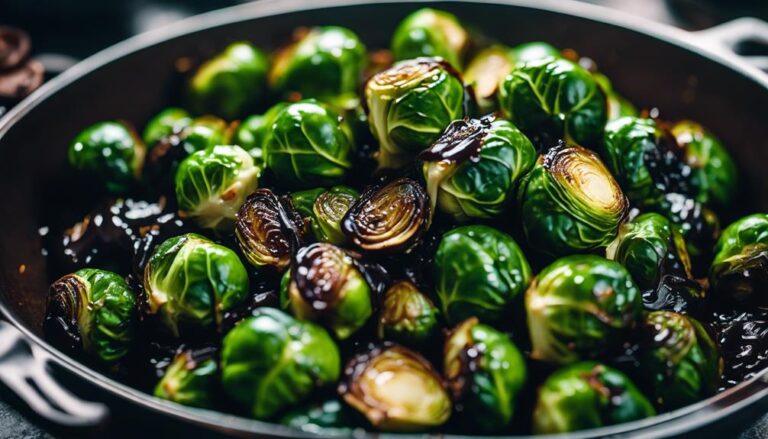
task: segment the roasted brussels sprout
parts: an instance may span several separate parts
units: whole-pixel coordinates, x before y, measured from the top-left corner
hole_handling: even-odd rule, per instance
[[[187,111],[181,108],[175,107],[170,107],[163,110],[151,119],[146,126],[142,136],[144,143],[148,148],[152,148],[159,142],[175,133],[179,132],[191,123],[192,119]]]
[[[520,178],[532,168],[536,159],[536,150],[527,137],[508,121],[488,116],[481,119],[466,119],[453,122],[433,145],[418,156],[425,162],[423,169],[433,214],[436,207],[460,222],[471,218],[491,218],[499,215],[510,200],[514,199],[514,191]]]
[[[188,406],[207,408],[213,407],[214,394],[219,381],[219,371],[214,348],[185,350],[177,354],[165,371],[163,376],[154,389],[154,396]]]
[[[488,113],[497,109],[498,103],[496,97],[499,83],[511,72],[515,65],[515,58],[511,49],[501,45],[494,45],[480,51],[469,63],[463,75],[464,83],[472,87],[480,109],[483,113]]]
[[[523,227],[529,242],[534,243],[539,251],[556,256],[589,251],[609,244],[615,237],[619,226],[625,219],[628,209],[628,202],[619,185],[594,152],[581,147],[561,144],[539,157],[532,170],[522,179],[519,194]]]
[[[582,145],[590,146],[599,144],[607,118],[606,96],[589,72],[573,62],[560,58],[549,57],[520,64],[499,85],[499,104],[502,114],[528,135],[540,135],[546,143],[556,138]]]
[[[525,295],[525,304],[532,345],[531,356],[536,359],[561,364],[571,363],[581,359],[593,358],[621,343],[627,333],[639,320],[642,309],[642,301],[640,291],[625,268],[618,263],[593,255],[574,255],[561,258],[542,270],[531,283]]]
[[[293,209],[288,201],[277,196],[268,189],[260,189],[249,195],[237,213],[237,220],[235,224],[235,233],[238,244],[247,260],[254,266],[258,268],[270,266],[279,271],[285,270],[290,263],[292,255],[297,251],[303,241],[304,227],[302,219]]]
[[[316,101],[307,100],[287,105],[276,114],[266,141],[266,166],[271,169],[280,184],[292,188],[306,188],[314,186],[335,184],[342,180],[351,166],[350,159],[352,147],[350,134],[340,118],[334,111]]]
[[[768,214],[753,214],[740,219],[728,226],[715,245],[715,256],[709,272],[710,285],[715,295],[720,298],[737,302],[748,302],[764,305],[768,304],[765,288],[768,283]]]
[[[203,64],[195,73],[190,80],[188,89],[190,109],[199,114],[211,113],[229,120],[245,115],[250,110],[259,104],[265,95],[267,70],[270,64],[265,53],[248,42],[237,42],[231,44],[220,53]]]
[[[455,228],[442,237],[434,258],[434,282],[440,307],[446,320],[450,323],[454,324],[475,315],[483,321],[497,321],[501,319],[509,304],[523,293],[528,285],[531,275],[531,269],[525,257],[513,238],[506,234],[483,224]]]
[[[456,16],[448,12],[429,8],[422,8],[412,13],[402,20],[394,32],[391,44],[391,50],[396,61],[422,57],[439,57],[445,60],[457,69],[461,69],[463,56],[469,46],[470,38],[468,33],[461,24]]]
[[[526,368],[523,355],[507,336],[488,325],[480,324],[476,318],[470,318],[455,328],[446,341],[444,353],[444,361],[445,375],[457,406],[462,407],[465,422],[487,433],[500,431],[508,426],[515,411],[517,397],[526,382]]]
[[[381,307],[378,328],[378,334],[381,339],[394,341],[405,345],[422,346],[434,338],[439,331],[438,310],[430,299],[424,294],[410,281],[398,281],[386,290]]]
[[[656,311],[648,314],[641,323],[641,331],[642,335],[639,370],[657,408],[661,411],[670,411],[698,401],[712,395],[717,389],[723,367],[723,363],[715,343],[700,323],[691,317],[668,311]]]
[[[365,324],[373,313],[372,290],[350,256],[343,250],[329,243],[316,243],[299,250],[293,260],[287,284],[282,290],[281,297],[282,307],[291,310],[296,317],[303,320],[313,320],[327,327],[340,340],[346,339]]]
[[[184,151],[187,155],[219,145],[225,144],[229,135],[229,126],[224,120],[213,116],[203,116],[190,120],[187,126],[183,127],[178,136]]]
[[[363,414],[374,427],[387,431],[418,431],[441,425],[447,421],[451,413],[451,401],[441,378],[435,369],[419,354],[401,346],[386,344],[382,347],[376,348],[356,356],[350,360],[345,369],[345,374],[338,388],[339,393],[348,404]]]
[[[655,416],[655,410],[651,404],[626,375],[619,371],[604,365],[592,362],[582,362],[562,368],[549,376],[539,390],[538,397],[533,416],[533,431],[537,434],[549,434],[569,432],[618,424]]]
[[[190,155],[180,164],[175,177],[175,191],[179,208],[184,214],[194,218],[201,227],[222,230],[232,225],[235,219],[235,215],[247,196],[256,189],[261,170],[255,166],[252,157],[240,147],[218,145]]]
[[[544,42],[537,41],[520,44],[511,50],[516,63],[522,64],[547,58],[557,58],[561,57],[561,52],[550,44]]]
[[[249,291],[249,281],[248,274],[236,253],[228,248],[210,241],[202,236],[191,233],[168,239],[157,247],[145,268],[144,277],[144,287],[146,298],[146,309],[149,314],[158,316],[160,322],[167,331],[175,337],[202,334],[218,326],[224,313],[243,303],[246,299]]]
[[[46,331],[48,335],[75,350],[81,350],[98,362],[106,364],[113,364],[120,360],[130,352],[136,334],[136,297],[123,278],[112,272],[96,269],[86,268],[64,276],[51,285],[47,299],[46,320]]]
[[[76,170],[90,175],[102,182],[108,191],[115,193],[122,193],[128,190],[141,175],[146,151],[146,147],[134,130],[128,123],[121,121],[103,121],[90,126],[78,134],[69,146],[68,153],[68,163]]]
[[[354,244],[366,251],[406,251],[416,244],[422,233],[427,229],[430,215],[428,197],[423,187],[417,182],[408,178],[401,178],[381,187],[373,187],[364,192],[356,202],[351,206],[342,220],[341,226],[342,230]]]
[[[365,92],[369,124],[372,134],[380,143],[377,159],[380,168],[400,168],[408,164],[417,153],[432,144],[452,121],[463,117],[464,90],[463,85],[456,72],[448,65],[438,60],[426,58],[400,62],[391,68],[375,75],[366,83]]]
[[[243,120],[233,133],[232,142],[237,145],[248,151],[253,158],[256,165],[262,168],[266,163],[265,150],[267,139],[276,116],[289,103],[278,103],[270,108],[263,114],[250,116]]]
[[[343,108],[349,108],[358,102],[357,93],[367,59],[366,48],[354,32],[346,28],[335,26],[322,26],[309,29],[302,29],[294,42],[276,53],[269,75],[270,86],[277,94],[287,98],[292,98],[297,95],[301,98],[315,98]]]
[[[310,225],[313,235],[318,241],[341,245],[347,242],[347,238],[341,229],[341,223],[344,216],[360,195],[356,190],[346,186],[335,186],[327,190],[321,189],[312,189],[298,192],[291,194],[292,201],[297,210],[304,218],[309,220]]]
[[[361,425],[362,419],[356,411],[339,400],[335,398],[324,401],[311,403],[291,410],[280,418],[280,423],[307,433],[329,436],[350,436],[354,427]]]
[[[340,356],[338,348],[327,332],[322,328],[310,322],[302,322],[274,308],[262,307],[253,311],[252,316],[245,319],[224,337],[222,345],[222,383],[224,391],[254,417],[262,420],[271,418],[280,411],[303,400],[314,390],[336,382],[340,374]]]

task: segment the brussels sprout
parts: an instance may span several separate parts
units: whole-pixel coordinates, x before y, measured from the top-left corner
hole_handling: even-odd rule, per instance
[[[316,98],[346,108],[358,101],[357,92],[367,60],[366,48],[354,32],[346,28],[335,26],[320,26],[303,31],[294,42],[276,53],[269,75],[270,86],[276,93],[286,98],[293,98],[297,93],[300,98]]]
[[[256,165],[263,168],[266,162],[265,151],[268,136],[277,114],[289,104],[287,103],[278,103],[270,108],[263,114],[250,116],[243,120],[233,133],[232,142],[237,145],[248,151],[253,158]]]
[[[203,116],[191,120],[187,126],[183,127],[178,136],[182,147],[187,155],[219,145],[225,144],[229,136],[229,126],[224,120],[213,116]]]
[[[497,119],[493,116],[487,116],[481,119],[466,119],[453,122],[431,147],[418,156],[424,161],[423,171],[431,204],[431,213],[436,207],[460,222],[471,218],[489,218],[498,216],[514,195],[514,191],[520,178],[532,168],[536,159],[536,151],[532,143],[509,121]]]
[[[677,143],[684,151],[684,161],[690,168],[690,178],[696,200],[702,203],[712,203],[722,206],[727,206],[735,198],[739,183],[737,166],[728,152],[717,138],[698,123],[691,121],[682,121],[673,125],[670,129],[671,134],[675,137]]]
[[[561,52],[550,44],[543,42],[527,42],[514,47],[511,51],[517,64],[522,64],[547,58],[561,58]]]
[[[371,289],[351,258],[345,251],[329,243],[316,243],[299,250],[294,258],[287,287],[283,289],[281,296],[282,308],[289,308],[296,317],[303,320],[314,320],[329,328],[338,339],[343,340],[347,338],[364,325],[373,313]]]
[[[117,121],[107,121],[94,124],[79,133],[71,143],[68,150],[68,162],[75,169],[90,175],[102,182],[108,191],[115,193],[121,193],[127,191],[141,175],[146,152],[146,148],[134,130],[127,122]]]
[[[642,342],[639,358],[641,366],[640,371],[658,409],[664,411],[672,410],[691,404],[715,393],[717,389],[723,368],[723,361],[714,342],[701,324],[691,317],[668,311],[656,311],[648,314],[641,323]]]
[[[256,189],[260,170],[254,164],[253,159],[246,151],[239,147],[218,145],[195,153],[183,160],[175,175],[175,193],[180,210],[186,215],[194,218],[201,227],[220,230],[226,229],[234,222],[236,213],[248,195]]]
[[[427,193],[419,183],[409,178],[401,178],[381,187],[374,187],[367,189],[349,209],[342,220],[341,226],[342,230],[354,244],[366,251],[408,251],[417,243],[421,235],[428,227],[430,212]]]
[[[339,393],[348,404],[363,414],[374,427],[387,431],[420,431],[444,424],[451,414],[451,401],[442,380],[430,363],[417,353],[397,345],[386,344],[382,347],[376,348],[351,358],[345,369],[345,375],[338,388]]]
[[[408,345],[422,346],[435,337],[439,330],[438,315],[438,310],[429,298],[418,290],[416,286],[410,281],[399,281],[389,287],[384,296],[379,317],[378,332],[379,338],[394,341]]]
[[[463,76],[465,84],[472,86],[476,98],[481,111],[487,113],[496,110],[498,103],[496,97],[499,83],[512,71],[515,65],[515,59],[512,50],[505,46],[499,45],[495,45],[482,50],[471,60],[466,69]]]
[[[291,410],[280,418],[280,423],[302,431],[308,433],[326,436],[342,436],[347,437],[351,435],[352,429],[361,423],[359,414],[348,406],[339,400],[334,398],[318,403],[311,403]]]
[[[616,262],[592,255],[575,255],[558,259],[540,272],[532,282],[525,295],[525,303],[532,346],[531,356],[537,359],[560,364],[570,363],[582,359],[592,358],[620,344],[627,333],[639,319],[642,308],[641,293],[625,268]]]
[[[496,321],[501,319],[509,304],[523,293],[528,285],[531,275],[531,269],[524,255],[511,236],[490,227],[481,224],[456,228],[443,235],[434,257],[434,281],[439,304],[445,318],[449,323],[454,324],[475,315],[484,321]]]
[[[470,318],[455,328],[446,341],[444,354],[445,374],[456,403],[465,411],[463,419],[483,432],[496,432],[508,426],[515,411],[516,400],[525,383],[526,377],[525,361],[522,354],[506,335],[487,325],[479,324],[477,318]]]
[[[308,219],[314,236],[318,241],[341,245],[347,242],[347,238],[341,229],[341,221],[350,208],[361,195],[355,190],[346,186],[335,186],[327,190],[321,189],[311,189],[291,194],[292,201],[297,210],[304,218]]]
[[[50,337],[68,342],[68,347],[83,351],[90,357],[101,363],[110,364],[117,362],[129,353],[135,338],[136,326],[136,297],[122,277],[109,271],[86,268],[60,278],[51,285],[47,299],[46,320],[46,332]]]
[[[190,81],[188,89],[190,108],[197,113],[212,113],[226,119],[234,119],[245,114],[249,110],[258,105],[265,95],[268,60],[266,54],[248,42],[237,42],[229,45],[223,51],[200,66]]]
[[[523,227],[529,242],[534,243],[539,251],[555,256],[589,251],[609,244],[615,237],[619,226],[625,219],[628,209],[628,202],[617,182],[595,153],[582,147],[561,144],[539,157],[533,169],[522,179],[518,196],[520,201]]]
[[[304,225],[302,219],[293,209],[288,201],[277,196],[268,189],[259,189],[250,195],[243,204],[237,214],[237,220],[235,224],[235,233],[238,244],[247,260],[256,268],[271,266],[280,272],[290,265],[291,258],[301,245],[304,233]]]
[[[177,133],[190,124],[192,120],[188,112],[182,108],[174,107],[170,107],[163,110],[150,120],[144,130],[142,138],[145,144],[148,148],[153,148],[159,142],[175,133]]]
[[[548,57],[521,64],[502,81],[499,87],[499,104],[502,114],[528,135],[541,135],[556,139],[562,139],[582,145],[597,145],[602,138],[603,130],[607,119],[606,96],[588,71],[576,64],[565,59]]]
[[[144,277],[144,288],[146,296],[146,308],[149,314],[158,316],[161,323],[170,334],[176,337],[203,333],[218,326],[224,313],[243,303],[246,299],[249,291],[249,281],[248,274],[236,253],[199,235],[190,233],[169,239],[160,244],[154,252],[145,268]]]
[[[154,396],[188,406],[207,408],[213,407],[213,395],[219,380],[217,362],[215,356],[215,349],[211,348],[186,350],[177,354],[165,371],[163,376],[154,389]]]
[[[533,415],[533,430],[535,434],[549,434],[569,432],[618,424],[642,419],[656,415],[651,404],[626,375],[619,371],[604,365],[592,362],[581,362],[561,369],[549,376],[539,390],[538,398]]]
[[[373,135],[380,145],[377,157],[380,168],[400,168],[411,162],[415,154],[432,144],[452,121],[463,117],[464,88],[456,72],[442,61],[425,58],[421,58],[414,60],[404,61],[374,76],[366,83],[365,92],[369,125]]]
[[[710,285],[714,293],[719,297],[738,302],[749,301],[764,305],[768,304],[768,299],[764,290],[768,282],[768,214],[753,214],[740,219],[727,227],[717,242],[715,248],[715,256],[709,272]]]
[[[456,16],[448,12],[429,8],[422,8],[412,13],[402,20],[394,32],[391,44],[391,49],[396,61],[422,57],[440,57],[459,70],[462,66],[462,61],[464,54],[469,46],[470,39],[469,35]]]
[[[633,104],[615,91],[610,80],[604,74],[597,72],[593,72],[593,76],[600,86],[601,86],[607,97],[607,102],[608,120],[610,121],[624,117],[637,117],[639,114]]]
[[[315,188],[301,191],[293,192],[290,195],[291,202],[296,212],[304,218],[311,220],[314,214],[314,206],[315,202],[320,195],[327,191],[325,188]]]
[[[350,159],[352,148],[351,139],[338,114],[316,101],[307,100],[287,105],[275,115],[271,130],[267,138],[265,150],[267,167],[271,169],[280,184],[293,188],[305,188],[318,185],[328,185],[340,182],[344,177],[351,166]]]

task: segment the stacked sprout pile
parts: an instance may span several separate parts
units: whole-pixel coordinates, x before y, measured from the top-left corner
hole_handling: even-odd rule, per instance
[[[389,50],[369,51],[350,29],[328,26],[297,30],[293,42],[269,56],[248,42],[237,42],[198,66],[185,78],[185,106],[165,109],[150,120],[140,137],[127,121],[103,121],[86,129],[72,141],[68,156],[71,169],[102,184],[115,201],[65,231],[63,255],[74,269],[51,285],[46,326],[49,336],[88,362],[132,383],[151,363],[160,373],[150,382],[155,396],[182,404],[224,410],[315,432],[347,432],[352,429],[470,433],[552,433],[594,428],[642,419],[702,400],[718,391],[726,362],[708,324],[713,309],[746,310],[768,304],[768,214],[754,214],[735,221],[721,232],[717,215],[730,216],[738,187],[736,165],[716,137],[696,122],[651,118],[619,95],[591,60],[537,41],[510,47],[473,35],[450,13],[424,8],[406,17],[395,30]]]

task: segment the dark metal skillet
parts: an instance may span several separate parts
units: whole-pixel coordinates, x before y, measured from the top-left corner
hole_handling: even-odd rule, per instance
[[[105,405],[84,405],[47,378],[46,369],[82,396],[109,404],[114,431],[143,425],[157,435],[165,428],[184,429],[199,435],[206,431],[244,436],[298,437],[303,434],[281,426],[209,411],[188,408],[159,400],[105,376],[65,356],[43,340],[41,326],[48,281],[38,228],[45,223],[40,213],[39,193],[64,161],[66,145],[79,129],[99,119],[124,118],[140,124],[168,103],[175,59],[244,38],[266,47],[274,47],[288,38],[293,27],[316,24],[337,24],[353,28],[370,47],[385,46],[397,21],[420,5],[405,1],[369,4],[362,0],[269,0],[214,12],[123,42],[84,61],[47,84],[0,120],[0,199],[4,208],[0,221],[0,311],[23,335],[7,324],[0,331],[0,378],[41,415],[56,423],[74,426],[98,425],[107,419]],[[571,47],[594,58],[623,94],[643,108],[659,107],[667,118],[688,117],[702,122],[730,145],[751,189],[740,201],[753,210],[768,211],[768,147],[765,143],[768,76],[725,49],[743,39],[768,40],[768,24],[745,20],[695,35],[580,3],[525,0],[500,1],[436,2],[433,6],[453,11],[468,23],[482,24],[485,32],[509,43],[543,39],[561,47]],[[699,404],[643,421],[568,435],[575,438],[630,434],[649,437],[697,433],[706,436],[736,430],[768,410],[768,371]],[[47,397],[41,398],[36,389],[20,377],[32,379]]]

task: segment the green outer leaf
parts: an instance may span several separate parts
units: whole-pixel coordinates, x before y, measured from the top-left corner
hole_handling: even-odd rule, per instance
[[[157,114],[148,122],[143,132],[142,138],[146,146],[150,149],[154,147],[159,141],[177,131],[179,131],[188,125],[192,120],[188,112],[182,108],[176,107],[168,107]]]
[[[189,357],[189,352],[185,351],[175,357],[154,389],[154,396],[188,406],[207,408],[213,408],[212,393],[219,380],[217,361],[213,358],[206,358],[201,361],[195,361]]]
[[[630,200],[637,203],[656,197],[662,192],[664,188],[657,187],[645,159],[646,153],[657,148],[657,144],[661,135],[653,119],[647,118],[624,117],[610,122],[606,125],[603,147],[605,161],[610,170],[616,177]]]
[[[183,141],[183,148],[188,155],[209,148],[226,143],[228,124],[222,119],[212,116],[201,116],[190,121],[183,129],[180,135]]]
[[[549,57],[553,57],[558,58],[562,56],[559,50],[548,43],[544,42],[536,41],[521,44],[514,47],[512,52],[516,62],[522,64],[543,59]]]
[[[412,13],[402,20],[392,35],[391,48],[394,58],[399,61],[421,57],[440,57],[457,69],[462,69],[462,58],[469,41],[469,35],[456,16],[448,12],[429,8],[422,8]]]
[[[755,299],[760,303],[766,303],[764,285],[760,283],[768,276],[768,268],[765,261],[768,256],[768,214],[758,213],[741,218],[730,225],[725,229],[715,245],[715,256],[709,271],[709,279],[712,290],[721,297],[730,298],[737,301]]]

